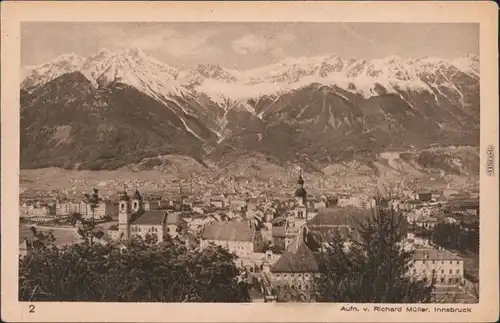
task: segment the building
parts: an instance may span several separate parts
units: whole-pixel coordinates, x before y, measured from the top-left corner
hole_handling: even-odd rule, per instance
[[[158,199],[154,199],[156,200],[148,200],[143,202],[144,204],[144,209],[145,211],[154,210],[166,209],[169,205],[169,201]]]
[[[416,217],[421,218],[428,218],[432,216],[432,208],[423,206],[425,207],[418,208],[414,210]]]
[[[144,210],[143,198],[137,189],[131,199],[125,190],[121,194],[119,198],[118,231],[118,235],[123,239],[128,240],[133,236],[141,236],[144,240],[148,235],[157,237],[157,242],[160,243],[169,235],[175,238],[187,228],[187,223],[180,216],[180,212],[170,213],[166,210]]]
[[[275,289],[290,289],[297,292],[306,294],[309,292],[313,291],[314,286],[313,281],[315,277],[319,275],[319,267],[317,257],[304,241],[304,237],[301,233],[294,241],[285,252],[270,268],[270,279],[271,283]]]
[[[423,228],[427,230],[432,230],[437,223],[438,223],[438,219],[434,218],[422,218],[424,217],[419,218],[415,217],[415,219],[411,223],[417,226]]]
[[[108,200],[104,200],[99,202],[93,211],[90,204],[84,202],[80,204],[80,213],[83,217],[88,218],[102,219],[107,216],[114,218],[118,215],[118,204],[112,201]]]
[[[136,236],[141,236],[144,240],[148,239],[148,235],[151,237],[156,236],[158,243],[162,242],[166,237],[168,231],[166,223],[167,213],[165,210],[149,210],[151,211],[146,211],[140,216],[133,220],[129,224],[129,231],[131,237]]]
[[[409,274],[419,278],[429,281],[434,277],[437,285],[460,285],[464,283],[464,263],[462,258],[455,254],[447,250],[425,249],[417,249],[414,253],[414,262],[409,270]]]
[[[251,221],[231,221],[227,222],[213,222],[206,225],[203,232],[200,246],[204,248],[212,244],[227,248],[230,252],[234,252],[243,261],[251,258],[253,253],[263,248],[263,241],[262,236],[252,223]]]
[[[479,216],[479,201],[480,200],[477,199],[473,200],[456,200],[450,203],[450,212],[454,214]]]
[[[55,209],[48,206],[42,205],[21,205],[20,208],[20,216],[23,217],[34,217],[41,218],[50,216],[51,214],[55,214]]]
[[[430,192],[428,192],[424,191],[426,192],[421,192],[417,193],[417,198],[418,200],[423,202],[427,202],[431,201],[432,197],[432,193]]]
[[[234,211],[246,211],[246,210],[248,203],[245,199],[231,199],[229,203],[229,208]]]
[[[77,213],[81,214],[86,213],[86,207],[84,212],[80,208],[81,204],[70,201],[66,201],[60,202],[58,201],[56,204],[56,215],[62,216],[67,215],[74,214],[72,213]]]
[[[166,215],[165,225],[166,227],[166,233],[169,235],[174,238],[178,237],[181,233],[186,232],[188,227],[187,222],[182,218],[183,212],[168,212]]]
[[[210,202],[211,205],[216,207],[219,208],[223,208],[224,206],[224,201],[220,200],[212,199]]]
[[[326,244],[334,238],[337,237],[346,241],[356,237],[357,229],[359,225],[365,221],[369,215],[365,209],[358,208],[350,206],[346,207],[339,207],[321,208],[318,212],[311,220],[306,223],[306,231],[315,242],[319,246]]]

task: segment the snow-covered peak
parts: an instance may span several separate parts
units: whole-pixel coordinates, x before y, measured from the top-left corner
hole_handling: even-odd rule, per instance
[[[468,73],[473,75],[479,78],[480,70],[479,57],[474,55],[462,55],[452,61],[453,65],[460,70],[466,73]]]
[[[74,53],[67,53],[59,56],[45,63],[34,66],[28,66],[21,69],[23,80],[21,86],[22,89],[28,90],[44,84],[64,74],[73,72],[78,70],[84,60],[84,58]]]
[[[477,79],[479,75],[479,58],[473,55],[463,55],[455,59],[445,59],[429,57],[417,58],[403,58],[395,55],[373,59],[346,59],[334,54],[311,57],[290,57],[276,63],[252,69],[240,71],[213,64],[201,64],[194,68],[181,71],[160,61],[137,47],[133,47],[114,52],[103,50],[85,59],[73,53],[63,55],[41,66],[23,68],[23,73],[26,77],[22,84],[26,88],[32,88],[65,73],[78,70],[96,83],[102,85],[117,81],[131,85],[155,97],[161,97],[188,88],[206,93],[216,101],[221,97],[228,97],[236,99],[266,95],[298,88],[313,83],[338,86],[365,96],[377,95],[374,86],[383,86],[389,93],[409,89],[418,91],[431,89],[429,87],[448,87],[455,91],[452,80],[463,75]]]

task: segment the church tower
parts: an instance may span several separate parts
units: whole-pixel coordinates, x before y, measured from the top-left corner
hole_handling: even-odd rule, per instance
[[[295,192],[295,205],[294,209],[295,217],[300,220],[302,221],[299,222],[305,221],[303,222],[307,221],[307,209],[306,205],[307,197],[307,193],[305,189],[304,188],[304,180],[302,176],[302,171],[301,171],[297,182],[298,186]]]
[[[130,199],[125,189],[124,190],[120,195],[119,202],[119,203],[118,226],[120,235],[126,240],[130,239],[129,238],[129,223],[131,212],[130,203]]]
[[[132,212],[136,213],[142,210],[143,208],[143,198],[139,192],[137,188],[132,198]]]

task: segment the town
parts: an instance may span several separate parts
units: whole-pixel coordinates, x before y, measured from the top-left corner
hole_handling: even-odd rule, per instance
[[[294,174],[294,186],[281,185],[281,194],[270,189],[270,185],[232,178],[220,191],[179,182],[173,183],[161,192],[142,192],[140,186],[118,185],[93,206],[82,195],[26,190],[20,195],[20,257],[36,252],[31,243],[30,227],[53,231],[58,245],[69,245],[79,242],[77,230],[81,219],[94,219],[103,231],[101,242],[131,240],[135,235],[146,239],[154,235],[156,243],[160,243],[168,236],[182,240],[190,248],[205,248],[210,245],[221,245],[237,256],[237,264],[259,288],[253,290],[252,301],[286,301],[288,297],[276,292],[284,288],[307,294],[312,287],[312,281],[318,274],[318,264],[314,255],[336,233],[341,233],[347,247],[356,232],[358,223],[377,203],[375,196],[364,193],[352,194],[345,190],[328,193],[324,183],[313,183],[314,189],[310,189],[301,171]],[[407,274],[426,279],[435,279],[436,286],[433,292],[438,303],[469,303],[478,301],[479,198],[477,193],[456,189],[430,190],[403,188],[391,196],[390,205],[407,220],[404,243],[405,250],[413,250],[413,263]],[[466,237],[449,237],[447,233]],[[450,243],[461,239],[466,242]]]

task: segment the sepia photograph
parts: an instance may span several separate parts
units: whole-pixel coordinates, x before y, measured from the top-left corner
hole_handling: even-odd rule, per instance
[[[18,169],[1,170],[18,174],[17,205],[10,204],[8,217],[17,225],[2,228],[2,237],[17,230],[17,302],[23,303],[30,314],[49,303],[265,303],[270,312],[274,303],[339,303],[339,313],[360,312],[367,303],[370,311],[390,315],[396,312],[466,312],[483,301],[480,288],[496,282],[485,280],[479,265],[485,263],[483,234],[496,234],[481,228],[484,217],[498,218],[498,210],[480,207],[482,177],[494,180],[496,138],[484,147],[481,41],[480,22],[302,21],[130,21],[19,21],[19,61],[17,85],[18,110],[18,140],[11,141],[19,153]],[[498,178],[491,190],[498,199]],[[7,122],[2,102],[2,128]],[[8,138],[2,132],[2,147]]]

